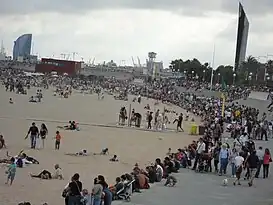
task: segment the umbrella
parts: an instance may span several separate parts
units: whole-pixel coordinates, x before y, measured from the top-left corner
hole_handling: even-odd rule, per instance
[[[53,75],[57,75],[57,72],[56,71],[52,71],[51,74]]]
[[[67,76],[69,74],[67,73],[63,73],[64,76]]]

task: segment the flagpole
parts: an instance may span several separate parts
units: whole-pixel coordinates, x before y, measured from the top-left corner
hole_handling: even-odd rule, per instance
[[[212,91],[213,79],[213,72],[215,60],[215,43],[214,46],[213,51],[212,62],[212,66],[211,64],[212,69],[210,83],[210,91]]]

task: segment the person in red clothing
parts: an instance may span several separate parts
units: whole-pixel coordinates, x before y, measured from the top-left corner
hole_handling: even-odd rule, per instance
[[[56,131],[55,142],[55,149],[58,150],[59,150],[60,146],[61,138],[60,132],[58,131]]]
[[[263,178],[268,178],[269,166],[270,162],[272,162],[271,156],[270,152],[268,148],[266,148],[265,151],[263,161]]]

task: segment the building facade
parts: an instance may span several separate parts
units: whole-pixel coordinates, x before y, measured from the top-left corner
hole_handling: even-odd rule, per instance
[[[27,59],[30,55],[31,51],[32,39],[32,34],[24,34],[17,38],[18,39],[14,42],[13,53],[13,60],[17,60],[19,56],[20,57],[24,57],[22,58]]]
[[[36,64],[35,72],[46,73],[57,72],[58,74],[62,74],[66,73],[69,75],[75,75],[80,73],[82,65],[81,66],[81,62],[64,60],[47,58],[42,58],[40,63]]]

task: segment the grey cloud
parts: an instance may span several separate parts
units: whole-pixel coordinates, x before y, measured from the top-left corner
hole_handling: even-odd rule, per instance
[[[78,1],[72,0],[59,0],[55,1],[51,0],[27,0],[23,1],[13,0],[5,1],[7,0],[0,0],[1,7],[0,8],[0,15],[28,14],[32,13],[47,12],[52,11],[62,13],[74,13],[79,14],[83,13],[87,11],[101,9],[117,9],[121,8],[144,9],[154,9],[163,10],[174,11],[174,12],[184,10],[184,15],[188,15],[192,13],[195,15],[202,14],[208,11],[219,11],[231,13],[238,13],[238,4],[237,0],[191,0],[193,1],[185,0],[117,0],[82,0]],[[264,14],[269,13],[273,11],[273,0],[249,0],[245,2],[245,6],[250,14]]]

